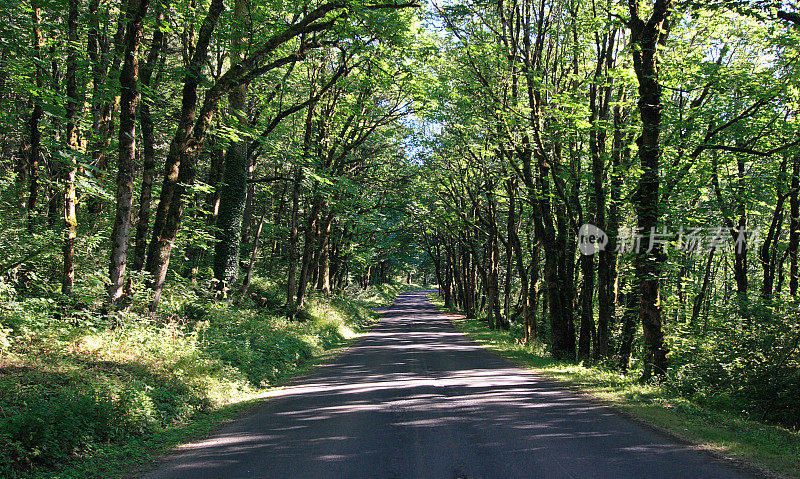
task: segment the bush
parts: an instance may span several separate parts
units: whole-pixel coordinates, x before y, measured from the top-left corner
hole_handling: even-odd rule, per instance
[[[0,472],[8,476],[25,469],[37,466],[51,467],[62,463],[76,455],[82,455],[89,452],[93,444],[105,442],[126,433],[126,428],[115,404],[107,398],[95,397],[69,390],[56,392],[50,397],[33,397],[21,414],[12,416],[0,422]]]
[[[668,384],[680,394],[706,405],[746,414],[758,420],[763,420],[795,428],[800,427],[800,370],[800,352],[797,345],[800,340],[800,326],[791,322],[761,318],[758,324],[743,324],[731,321],[697,340],[684,340],[683,354],[673,358],[675,368]],[[685,337],[698,337],[686,334]]]
[[[338,346],[348,337],[353,335],[353,329],[358,329],[370,322],[371,318],[367,310],[342,306],[349,303],[342,301],[330,302],[311,297],[303,311],[304,321],[291,321],[270,312],[245,311],[232,309],[224,305],[217,305],[210,308],[205,318],[209,324],[204,333],[205,341],[204,351],[239,370],[245,375],[253,386],[262,387],[273,384],[289,373],[298,369],[303,363],[324,350]]]

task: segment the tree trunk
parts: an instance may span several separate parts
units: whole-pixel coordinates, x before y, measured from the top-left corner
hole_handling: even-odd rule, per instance
[[[330,293],[330,252],[331,246],[330,241],[333,218],[333,213],[329,213],[324,221],[321,229],[322,235],[320,241],[319,270],[317,281],[317,289],[326,295]]]
[[[65,229],[64,235],[63,252],[62,294],[72,295],[74,286],[74,252],[77,235],[76,198],[75,180],[77,171],[78,135],[77,117],[80,105],[77,93],[77,43],[78,39],[77,30],[79,0],[70,0],[67,25],[69,46],[68,50],[66,76],[66,138],[70,152],[69,164],[65,169],[65,184],[64,207]]]
[[[304,299],[309,280],[314,251],[315,235],[319,215],[323,205],[323,198],[317,195],[313,200],[312,208],[308,215],[306,229],[305,227],[303,252],[298,283],[297,295],[295,305],[295,309],[301,309],[304,304]]]
[[[465,288],[462,262],[463,258],[458,245],[457,240],[454,240],[452,247],[452,256],[453,260],[452,267],[452,273],[455,286],[455,306],[466,313]]]
[[[288,255],[287,292],[287,297],[286,306],[290,316],[293,314],[295,305],[294,301],[296,292],[296,280],[298,256],[298,249],[299,231],[298,220],[300,191],[302,176],[302,171],[300,167],[295,167],[295,172],[292,193],[292,204],[290,218],[290,229]],[[307,118],[307,131],[311,130],[309,127],[311,112],[310,108]]]
[[[745,318],[749,317],[748,278],[748,269],[747,254],[748,246],[746,237],[747,219],[747,214],[745,202],[745,165],[744,160],[740,155],[737,159],[737,179],[736,212],[738,220],[736,226],[730,229],[731,237],[736,244],[734,248],[734,276],[737,288],[737,300],[739,304],[740,314]],[[738,241],[741,237],[742,241]]]
[[[505,184],[509,198],[508,227],[508,241],[512,251],[508,253],[509,255],[513,252],[516,259],[517,271],[520,278],[521,286],[522,318],[525,335],[524,336],[525,343],[528,344],[532,341],[536,334],[532,319],[529,289],[529,278],[522,249],[521,241],[517,232],[519,228],[519,219],[516,211],[517,195],[517,182],[513,180],[507,180]],[[508,268],[507,275],[512,275],[511,267]]]
[[[531,200],[534,205],[534,221],[537,237],[541,238],[545,254],[544,275],[550,320],[550,326],[552,354],[555,359],[574,360],[576,354],[572,304],[571,298],[565,295],[565,291],[572,283],[572,276],[567,272],[566,259],[567,250],[564,233],[557,234],[550,203],[549,174],[550,169],[546,159],[537,154],[538,169],[537,188],[529,189],[532,196]],[[570,285],[564,284],[564,281],[569,281]]]
[[[721,210],[723,219],[735,244],[733,269],[737,292],[737,306],[741,317],[749,317],[749,312],[747,292],[748,288],[747,269],[747,244],[745,231],[747,216],[743,195],[744,191],[744,162],[741,158],[737,158],[737,181],[739,185],[737,189],[736,216],[736,224],[728,206],[723,197],[719,179],[719,168],[717,157],[712,156],[712,184],[717,201]],[[739,239],[741,234],[741,242]]]
[[[590,358],[591,346],[594,327],[593,302],[594,282],[594,255],[582,255],[580,259],[580,265],[582,277],[582,281],[580,297],[581,306],[580,329],[578,347],[578,358],[585,361]],[[596,343],[594,348],[597,349]]]
[[[581,254],[578,261],[581,274],[581,287],[578,299],[580,308],[579,317],[579,327],[577,356],[579,361],[590,361],[592,344],[597,350],[593,302],[594,295],[595,265],[593,254]],[[579,182],[581,177],[580,166],[580,159],[574,154],[572,159],[575,182],[573,189],[574,198],[571,203],[576,206],[584,222],[596,225],[595,209],[596,205],[596,190],[594,181],[589,181],[587,187],[587,205],[581,212],[580,201],[580,186]],[[599,156],[597,149],[597,141],[596,134],[592,128],[590,134],[590,149],[593,168],[596,162],[595,157]],[[596,115],[595,111],[596,107],[594,97],[590,103],[593,110],[592,116]],[[577,146],[571,145],[570,150],[574,151]],[[572,259],[568,254],[568,262]],[[597,93],[592,93],[593,98]],[[571,251],[572,247],[566,250]]]
[[[444,249],[445,251],[445,275],[444,273],[445,281],[444,290],[445,308],[451,308],[455,305],[453,304],[454,290],[455,292],[454,266],[455,256],[450,247],[449,240],[445,239]]]
[[[322,245],[322,241],[320,225],[318,221],[314,233],[314,238],[319,238],[318,242],[320,246],[312,251],[309,269],[310,279],[309,284],[312,288],[316,288],[320,271],[319,270],[320,258],[324,249]]]
[[[622,328],[620,342],[619,357],[618,355],[620,371],[626,372],[629,368],[632,351],[633,342],[637,327],[637,320],[640,309],[638,297],[638,289],[635,282],[630,292],[625,295],[624,313],[622,321]]]
[[[110,284],[108,292],[112,308],[122,296],[124,287],[127,253],[132,222],[131,214],[133,202],[134,165],[136,150],[136,113],[139,96],[138,85],[139,64],[138,59],[139,46],[143,28],[143,21],[150,0],[129,0],[127,8],[127,21],[123,69],[120,73],[121,94],[120,127],[118,142],[119,146],[116,198],[116,214],[111,239],[112,246],[110,257],[109,276]]]
[[[184,188],[194,183],[196,154],[199,145],[194,145],[191,149],[186,148],[193,129],[197,111],[197,92],[212,33],[219,17],[224,8],[224,0],[212,0],[209,10],[204,20],[193,55],[184,80],[181,111],[178,128],[171,143],[165,166],[163,182],[151,238],[147,253],[147,270],[151,275],[150,286],[154,292],[153,300],[150,306],[151,313],[157,309],[166,275],[172,246],[176,236],[182,213]]]
[[[616,31],[604,37],[605,54],[598,55],[597,69],[595,77],[597,81],[591,88],[592,105],[590,119],[592,126],[590,133],[590,146],[592,161],[592,179],[589,199],[594,201],[594,225],[607,233],[608,225],[606,219],[606,192],[604,187],[605,165],[607,158],[606,142],[607,136],[604,123],[608,120],[612,86],[612,80],[608,75],[608,71],[613,68]],[[614,307],[613,300],[613,285],[615,265],[611,263],[615,260],[612,244],[597,253],[597,286],[598,314],[596,340],[594,347],[594,358],[600,360],[609,356],[610,329],[609,324],[613,322]],[[613,170],[615,160],[612,159],[612,175],[619,174]],[[620,147],[614,144],[615,149]],[[605,83],[602,87],[600,81]]]
[[[29,182],[28,195],[26,206],[27,214],[32,215],[38,199],[38,192],[39,168],[41,156],[41,132],[39,128],[39,122],[43,115],[43,109],[40,98],[33,99],[34,106],[28,124],[30,146],[28,152],[27,173]],[[44,85],[41,52],[42,43],[41,20],[41,10],[39,6],[39,0],[31,0],[31,9],[33,27],[32,40],[35,69],[34,77],[37,90],[41,91]]]
[[[255,225],[253,223],[253,202],[255,201],[256,185],[249,181],[253,179],[253,175],[256,166],[254,157],[251,152],[248,152],[247,181],[248,179],[247,187],[245,205],[242,217],[242,243],[249,244],[251,240],[252,230]]]
[[[487,296],[488,303],[487,310],[490,329],[501,328],[506,329],[505,324],[505,320],[502,315],[499,303],[499,273],[500,263],[499,240],[499,234],[497,222],[496,205],[493,192],[494,184],[488,183],[486,192],[488,207],[488,231],[489,235],[488,252],[488,267],[485,275]]]
[[[507,241],[504,246],[506,259],[504,275],[504,287],[503,310],[503,317],[504,318],[503,329],[509,329],[511,320],[510,301],[512,296],[511,292],[513,259],[513,252],[511,246]]]
[[[238,275],[239,265],[239,249],[241,241],[243,214],[246,199],[247,187],[247,140],[238,142],[227,149],[220,195],[219,212],[216,220],[217,234],[217,241],[215,245],[214,274],[219,281],[221,286],[230,287],[235,281]],[[231,93],[229,102],[232,110],[239,112],[245,107],[244,87],[240,87]]]
[[[50,158],[45,165],[50,180],[47,189],[47,225],[51,228],[56,228],[62,215],[63,205],[63,194],[60,187],[60,180],[63,175],[63,162],[59,148],[51,152]],[[61,58],[57,56],[56,45],[52,44],[50,49],[51,63],[51,86],[53,98],[52,105],[54,110],[58,108],[59,99],[61,95],[60,88],[60,67],[62,62]],[[60,131],[62,119],[54,115],[51,119],[52,140],[55,145],[61,142]]]
[[[785,201],[790,193],[784,193],[783,183],[785,180],[787,158],[785,156],[781,164],[776,185],[777,197],[769,229],[764,241],[761,246],[758,255],[762,268],[763,274],[763,278],[761,295],[764,300],[770,300],[773,294],[778,257],[777,243],[780,236],[783,222]]]
[[[665,40],[669,27],[668,17],[672,6],[670,1],[656,0],[650,18],[645,22],[639,16],[639,0],[629,0],[631,38],[634,68],[639,86],[639,99],[638,104],[642,125],[641,135],[638,141],[640,162],[642,171],[634,201],[634,208],[638,218],[637,225],[645,236],[641,250],[636,254],[635,269],[640,306],[639,318],[642,324],[645,350],[643,381],[654,375],[662,377],[666,374],[667,362],[662,325],[659,283],[665,257],[660,244],[653,243],[653,234],[657,228],[660,216],[659,193],[659,164],[661,153],[660,136],[662,112],[661,97],[661,87],[658,77],[657,45]]]
[[[291,318],[298,307],[298,302],[295,300],[296,296],[300,296],[299,292],[300,288],[295,279],[298,271],[299,227],[298,217],[300,190],[303,177],[301,167],[296,166],[295,180],[293,189],[292,200],[291,231],[289,245],[289,271],[287,287],[287,309]],[[312,145],[313,124],[316,107],[316,101],[308,106],[306,114],[305,125],[303,149],[303,156],[306,157],[310,154]]]
[[[155,130],[150,108],[150,101],[146,98],[139,103],[139,119],[142,132],[143,152],[143,161],[142,184],[140,192],[138,216],[135,240],[134,259],[132,269],[140,272],[144,266],[147,246],[147,234],[149,227],[150,213],[152,198],[152,188],[155,176]],[[152,89],[156,85],[152,81],[152,75],[159,57],[166,42],[161,28],[155,28],[150,48],[145,65],[141,72],[141,84],[148,89]],[[161,25],[164,20],[164,9],[159,6],[156,24]]]
[[[217,242],[215,246],[214,271],[215,278],[220,281],[219,286],[222,290],[231,287],[238,276],[240,248],[244,209],[247,197],[249,157],[248,149],[249,139],[244,138],[231,145],[227,151],[220,195],[219,213],[216,221],[217,231]],[[234,37],[232,43],[232,57],[239,65],[245,57],[245,50],[250,30],[248,0],[235,0],[234,11]],[[243,82],[229,92],[228,96],[231,116],[240,128],[245,128],[248,122],[246,108],[247,82]]]
[[[704,275],[700,290],[695,297],[691,316],[689,322],[689,326],[695,326],[705,299],[710,282],[712,265],[716,248],[712,247],[709,251],[708,258],[706,263]]]
[[[624,121],[620,106],[614,106],[614,130],[612,144],[608,215],[605,230],[608,238],[608,242],[605,249],[598,253],[598,358],[610,358],[614,349],[611,343],[611,333],[616,315],[617,293],[617,240],[619,229],[619,208],[622,192],[622,156],[628,157],[629,149],[624,143],[623,125]]]
[[[539,257],[541,248],[538,243],[533,246],[531,253],[530,270],[528,292],[529,311],[530,321],[526,326],[526,336],[530,342],[539,338],[540,334],[538,328],[537,312],[539,301]],[[543,303],[543,311],[545,305]]]
[[[251,281],[252,275],[257,257],[258,254],[259,240],[263,227],[267,211],[266,207],[261,215],[255,235],[253,240],[251,253],[249,262],[242,285],[240,292],[240,299],[245,297]]]
[[[206,219],[207,226],[215,226],[219,212],[221,197],[221,192],[223,187],[222,180],[227,153],[226,149],[221,146],[217,138],[209,139],[210,147],[210,163],[208,172],[207,183],[212,189],[208,194],[206,198],[206,208],[209,213]]]
[[[491,331],[499,327],[500,318],[495,313],[495,306],[498,294],[497,290],[498,283],[495,275],[496,267],[496,258],[494,254],[495,245],[491,238],[489,244],[488,261],[489,259],[488,271],[481,269],[483,273],[482,280],[486,294],[486,301],[485,305],[487,317],[487,323]]]
[[[790,261],[790,295],[796,298],[798,291],[798,246],[800,243],[800,155],[795,155],[793,162],[791,182],[790,199],[790,228],[788,250]]]

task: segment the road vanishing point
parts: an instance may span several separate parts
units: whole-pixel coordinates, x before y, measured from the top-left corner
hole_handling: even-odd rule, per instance
[[[693,446],[679,442],[619,415],[611,408],[521,368],[485,350],[455,329],[451,322],[427,300],[425,291],[401,294],[392,306],[384,309],[382,320],[341,355],[285,388],[276,391],[245,416],[224,426],[209,438],[177,448],[144,477],[148,479],[187,478],[342,478],[459,478],[736,478],[753,476],[715,458]]]

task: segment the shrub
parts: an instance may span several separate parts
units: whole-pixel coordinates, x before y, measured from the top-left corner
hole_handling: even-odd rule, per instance
[[[126,433],[127,429],[118,414],[114,402],[107,398],[92,396],[68,390],[54,392],[52,396],[32,397],[23,412],[0,421],[0,472],[7,475],[32,467],[39,466],[51,467],[64,462],[73,456],[85,454],[90,451],[93,444],[105,442]]]
[[[800,352],[797,345],[800,340],[800,327],[787,321],[767,320],[757,324],[746,324],[730,321],[697,340],[684,340],[683,354],[674,357],[675,369],[671,376],[669,385],[681,395],[694,399],[703,404],[746,414],[754,418],[793,427],[800,427],[800,397],[797,393],[800,389]]]

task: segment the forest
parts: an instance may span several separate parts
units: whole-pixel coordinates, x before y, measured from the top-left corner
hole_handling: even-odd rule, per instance
[[[255,395],[351,340],[377,320],[371,308],[391,303],[398,291],[436,288],[443,308],[480,320],[491,333],[507,335],[531,353],[628,378],[703,407],[793,431],[800,427],[800,327],[798,254],[800,227],[800,4],[775,0],[455,0],[439,2],[349,0],[286,2],[250,0],[10,0],[0,5],[0,473],[22,478],[74,464],[76,476],[112,474],[85,464],[112,445],[133,441]]]

